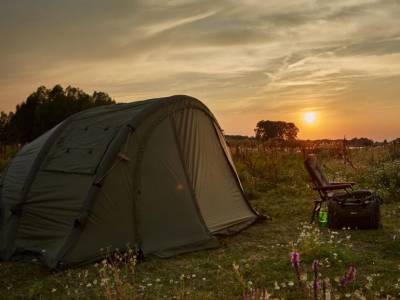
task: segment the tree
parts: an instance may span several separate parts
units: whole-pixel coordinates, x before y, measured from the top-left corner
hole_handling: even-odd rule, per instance
[[[355,137],[357,138],[354,138],[349,141],[349,145],[355,147],[367,147],[372,146],[374,145],[374,141],[368,138],[363,137],[359,138]],[[386,142],[387,144],[387,141]]]
[[[274,139],[291,140],[295,140],[299,131],[295,124],[290,122],[278,121],[262,120],[257,123],[255,130],[255,135],[256,139],[265,140]]]
[[[9,122],[13,115],[13,113],[12,112],[8,113],[8,114],[3,111],[1,111],[0,114],[0,143],[2,144],[6,144],[8,140],[7,137],[8,126]]]
[[[93,107],[103,105],[116,104],[107,93],[95,91],[91,96],[78,88],[69,86],[65,89],[60,85],[56,85],[51,89],[41,86],[27,98],[25,102],[17,105],[15,113],[11,115],[5,123],[1,123],[0,128],[2,134],[1,141],[7,139],[15,143],[24,144],[33,140],[71,115],[83,110]]]

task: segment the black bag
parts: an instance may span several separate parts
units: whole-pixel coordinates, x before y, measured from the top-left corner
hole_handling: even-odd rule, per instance
[[[356,191],[348,195],[343,195],[336,197],[334,197],[328,201],[328,227],[332,229],[341,229],[345,228],[358,229],[376,229],[380,227],[380,205],[382,202],[381,198],[373,192],[369,191]]]

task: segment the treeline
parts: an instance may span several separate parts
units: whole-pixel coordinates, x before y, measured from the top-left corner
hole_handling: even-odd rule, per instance
[[[91,95],[78,88],[70,86],[64,89],[61,85],[57,85],[50,89],[43,86],[40,87],[34,92],[22,103],[16,106],[15,112],[6,113],[1,111],[0,116],[0,144],[5,145],[24,144],[33,140],[71,115],[86,109],[102,105],[116,104],[115,102],[107,93],[95,91]]]
[[[299,144],[303,142],[307,142],[314,143],[322,145],[336,144],[345,142],[347,146],[352,147],[361,147],[378,146],[388,144],[400,144],[400,137],[390,141],[385,140],[382,142],[375,141],[371,139],[363,137],[360,138],[356,137],[348,140],[346,139],[330,139],[308,140],[296,140]],[[257,136],[236,135],[224,135],[230,141],[262,141],[264,140],[256,137]]]
[[[236,135],[226,135],[227,141],[238,142],[243,141],[262,142],[266,142],[278,145],[292,147],[300,146],[306,144],[312,144],[324,146],[330,146],[344,143],[348,147],[366,147],[384,145],[389,143],[396,144],[400,144],[400,137],[390,142],[386,140],[382,142],[378,142],[368,138],[364,137],[359,138],[357,137],[350,139],[330,139],[308,140],[299,140],[297,137],[299,130],[295,124],[290,122],[280,121],[261,120],[256,124],[256,128],[254,130],[255,134],[254,136]]]

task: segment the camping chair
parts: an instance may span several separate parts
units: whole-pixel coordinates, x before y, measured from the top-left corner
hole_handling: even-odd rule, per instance
[[[311,218],[311,223],[313,223],[316,215],[320,210],[323,202],[330,200],[337,201],[343,203],[347,200],[352,199],[360,199],[364,198],[373,194],[373,191],[367,190],[354,190],[353,187],[356,184],[353,182],[330,182],[325,175],[317,158],[314,154],[309,154],[305,160],[305,165],[306,169],[310,176],[313,185],[313,189],[319,193],[320,199],[315,201],[314,209]]]

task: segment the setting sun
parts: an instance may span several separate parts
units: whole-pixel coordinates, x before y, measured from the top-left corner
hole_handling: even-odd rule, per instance
[[[304,120],[307,124],[311,124],[315,123],[316,119],[316,113],[314,112],[306,112],[304,115]]]

